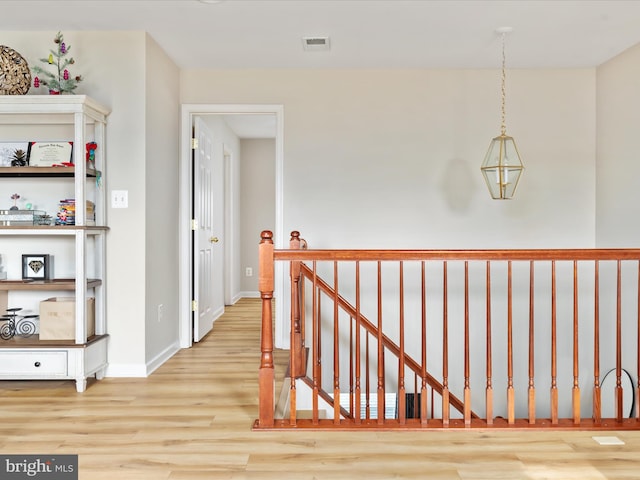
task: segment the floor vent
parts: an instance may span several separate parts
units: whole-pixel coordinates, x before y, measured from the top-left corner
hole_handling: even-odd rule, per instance
[[[392,419],[397,418],[397,397],[396,393],[385,393],[385,419]],[[369,418],[374,419],[378,419],[378,409],[377,394],[369,394]],[[341,407],[348,411],[350,410],[350,393],[340,393],[340,403]],[[361,414],[360,418],[366,418],[367,399],[365,394],[361,394]]]

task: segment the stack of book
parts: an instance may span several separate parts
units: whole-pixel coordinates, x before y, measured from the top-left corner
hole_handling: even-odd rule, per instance
[[[59,201],[59,209],[56,220],[56,225],[76,225],[75,218],[76,209],[75,199],[64,199]],[[86,201],[86,225],[95,225],[95,204],[90,201]]]

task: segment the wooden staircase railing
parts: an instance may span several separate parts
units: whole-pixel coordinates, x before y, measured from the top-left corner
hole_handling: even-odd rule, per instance
[[[350,304],[341,296],[335,292],[333,288],[320,278],[314,276],[313,270],[303,264],[299,268],[301,277],[311,280],[315,285],[316,289],[330,297],[336,297],[338,307],[349,315],[356,328],[360,327],[365,330],[367,334],[377,337],[386,350],[391,354],[397,358],[403,358],[404,365],[416,375],[424,379],[424,384],[421,391],[425,392],[424,400],[426,401],[426,392],[427,386],[431,387],[436,394],[443,395],[444,386],[422,367],[426,362],[419,363],[410,356],[407,355],[403,348],[395,343],[367,318],[360,313],[359,308]],[[457,411],[464,412],[464,405],[462,401],[453,395],[449,395],[449,402]],[[359,349],[355,349],[356,357],[355,366],[359,365],[358,358]],[[355,375],[356,383],[359,376],[358,371]],[[383,360],[379,357],[378,361],[382,364]],[[322,366],[316,362],[319,369]],[[422,351],[426,353],[426,346]],[[313,376],[320,377],[319,373]],[[314,334],[314,339],[318,336]],[[296,360],[295,363],[301,363]],[[381,399],[378,400],[382,404]],[[474,417],[478,416],[473,414]]]
[[[263,306],[258,418],[253,428],[340,428],[344,429],[497,428],[640,429],[640,410],[635,399],[640,396],[640,249],[457,250],[309,250],[297,231],[292,233],[289,249],[274,250],[271,231],[261,234],[259,287]],[[274,419],[273,324],[271,313],[275,261],[290,264],[291,349],[289,370],[292,377],[288,418]],[[389,419],[385,403],[389,393],[396,395],[395,415]],[[301,404],[310,404],[311,418],[296,418]],[[611,389],[602,383],[610,369]],[[322,402],[326,415],[319,414]],[[629,404],[634,406],[628,419]]]

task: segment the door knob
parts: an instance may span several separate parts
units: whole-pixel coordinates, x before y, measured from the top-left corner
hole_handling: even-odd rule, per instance
[[[218,237],[211,237],[210,240],[211,243],[218,243],[219,241]]]

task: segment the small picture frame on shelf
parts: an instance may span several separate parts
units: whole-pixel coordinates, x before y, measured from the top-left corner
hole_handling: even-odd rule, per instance
[[[22,254],[22,278],[26,280],[49,280],[51,273],[51,256],[48,254]]]
[[[28,166],[28,158],[29,142],[0,142],[0,167],[21,166]]]
[[[72,159],[73,142],[29,142],[29,165],[33,167],[73,166]]]

